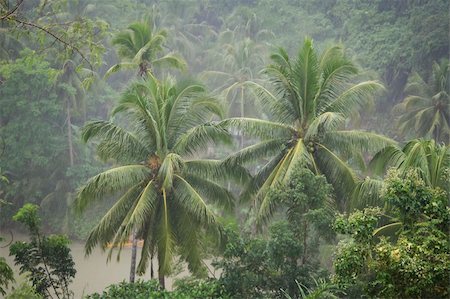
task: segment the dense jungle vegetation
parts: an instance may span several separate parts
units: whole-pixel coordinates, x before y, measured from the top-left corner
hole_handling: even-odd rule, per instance
[[[11,257],[0,256],[0,296],[7,298],[256,298],[450,298],[450,31],[449,2],[444,0],[198,0],[30,0],[2,0],[0,10],[0,241]],[[71,289],[78,268],[71,255],[70,242],[83,242],[88,257],[98,248],[108,251],[108,262],[115,263],[115,256],[130,250],[129,281],[117,282],[102,291],[89,294]],[[14,240],[14,234],[28,234],[27,242]],[[169,283],[182,269],[190,274]],[[150,280],[138,276],[150,272]]]

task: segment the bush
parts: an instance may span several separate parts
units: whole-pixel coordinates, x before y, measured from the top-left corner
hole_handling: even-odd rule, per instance
[[[165,290],[160,287],[159,282],[155,280],[143,281],[140,280],[134,283],[123,282],[109,286],[102,294],[95,293],[87,296],[87,299],[159,299],[164,299],[168,298],[175,299],[190,299],[194,298],[199,299],[223,299],[230,298],[219,284],[217,280],[211,279],[204,280],[198,279],[184,279],[176,282],[176,289],[172,292]]]

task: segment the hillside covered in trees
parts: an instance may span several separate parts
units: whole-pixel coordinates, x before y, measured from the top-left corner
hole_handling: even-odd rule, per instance
[[[60,0],[44,1],[0,0],[0,247],[0,296],[7,298],[448,298],[450,294],[450,7],[447,0],[233,0],[169,1],[149,0]],[[84,245],[82,254],[111,263],[128,253],[126,281],[109,281],[112,285],[95,293],[71,287],[81,267],[73,260],[73,242]],[[99,248],[108,252],[102,257],[95,255]]]

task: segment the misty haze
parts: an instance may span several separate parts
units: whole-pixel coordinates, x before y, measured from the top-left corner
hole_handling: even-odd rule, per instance
[[[444,0],[99,0],[0,0],[0,299],[121,298],[450,298],[450,3]]]

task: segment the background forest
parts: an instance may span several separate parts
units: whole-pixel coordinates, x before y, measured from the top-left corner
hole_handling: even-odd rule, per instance
[[[449,2],[442,0],[234,0],[168,1],[144,0],[95,0],[0,1],[0,233],[21,271],[31,273],[28,284],[17,285],[4,258],[0,257],[0,294],[14,298],[65,298],[75,296],[69,286],[76,272],[68,250],[69,239],[85,242],[88,255],[97,247],[122,246],[126,242],[139,243],[140,253],[132,260],[130,283],[117,284],[88,298],[445,298],[449,297],[450,262],[450,137]],[[165,278],[175,274],[181,266],[192,274],[176,283],[171,291],[165,291]],[[7,244],[10,232],[30,232],[30,242]],[[157,281],[135,281],[134,274],[149,272]],[[212,267],[221,272],[213,279],[208,271]],[[41,269],[53,267],[51,274]]]

